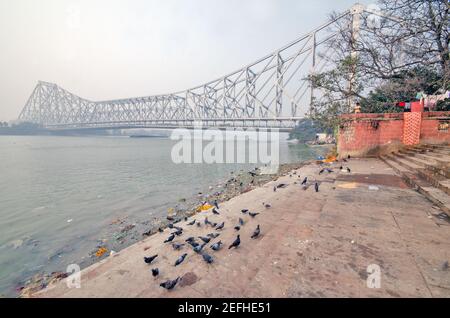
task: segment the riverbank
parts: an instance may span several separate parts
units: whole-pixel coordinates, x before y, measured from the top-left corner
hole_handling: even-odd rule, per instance
[[[299,163],[281,164],[277,173],[273,174],[263,174],[264,167],[252,169],[251,171],[241,170],[231,172],[228,178],[223,179],[215,184],[211,185],[207,191],[198,193],[192,197],[180,199],[169,208],[165,215],[152,217],[146,219],[142,221],[138,221],[130,215],[125,213],[121,216],[116,217],[110,220],[104,232],[111,235],[104,235],[100,234],[96,246],[91,250],[87,256],[74,261],[83,269],[143,239],[156,233],[160,230],[167,228],[168,224],[177,223],[192,215],[196,214],[204,202],[211,203],[216,202],[220,203],[229,200],[234,197],[263,185],[275,179],[293,169],[296,169],[312,161],[305,161]],[[67,276],[65,272],[59,271],[52,272],[39,272],[31,277],[17,288],[18,292],[22,295],[26,295],[34,291],[39,290],[52,283]],[[314,150],[317,156],[323,155],[330,150],[325,146],[320,149]]]
[[[14,137],[0,136],[2,175],[4,179],[1,198],[0,229],[2,233],[0,240],[0,297],[15,297],[31,278],[38,284],[44,285],[55,276],[60,276],[69,264],[78,264],[82,269],[143,239],[150,230],[157,230],[161,219],[167,224],[168,212],[184,211],[196,209],[206,197],[217,192],[225,197],[224,185],[232,178],[242,174],[248,179],[248,172],[254,168],[254,164],[174,164],[170,157],[171,149],[176,142],[162,138],[89,137]],[[282,141],[280,145],[280,162],[290,163],[313,159],[322,154],[322,149],[310,148],[304,145],[292,145]],[[248,180],[240,188],[240,181],[228,188],[230,192],[246,191]]]
[[[347,163],[340,162],[329,165],[333,171],[318,173],[324,168],[313,163],[284,170],[278,177],[219,204],[219,215],[213,214],[211,210],[203,211],[177,223],[184,233],[173,240],[182,244],[187,237],[195,237],[217,232],[221,235],[206,245],[205,250],[215,261],[209,265],[186,244],[176,252],[169,243],[163,243],[174,230],[168,228],[100,261],[81,272],[81,288],[68,289],[63,279],[38,292],[30,290],[23,296],[44,297],[334,297],[338,296],[351,297],[429,297],[450,296],[450,280],[446,264],[450,258],[450,225],[436,216],[441,212],[421,195],[406,186],[393,170],[377,159],[352,159]],[[381,288],[367,288],[368,269],[380,268]],[[181,277],[179,284],[170,292],[158,286],[160,282]],[[206,217],[213,223],[225,222],[224,230],[217,230],[203,223]],[[225,246],[218,252],[210,250],[210,244],[221,240]],[[242,244],[236,249],[227,249],[239,233]],[[188,254],[183,263],[175,268],[174,262],[183,252]],[[144,264],[143,256],[159,255],[151,265]],[[258,224],[262,230],[257,239],[250,238]],[[160,271],[159,277],[153,278],[150,269],[158,267]],[[242,208],[259,214],[254,217],[241,213]],[[238,232],[235,228],[240,217],[244,222]],[[306,175],[308,181],[306,187],[299,185]],[[202,226],[187,225],[194,219]],[[320,185],[317,193],[313,187],[316,181]],[[343,164],[344,170],[338,168]]]
[[[168,226],[172,224],[176,225],[199,213],[204,203],[211,204],[215,202],[221,204],[241,194],[245,193],[262,186],[269,182],[273,181],[293,170],[312,163],[314,161],[305,161],[299,163],[281,164],[277,173],[273,174],[267,174],[261,173],[261,168],[256,168],[250,171],[241,171],[236,173],[232,173],[226,181],[210,187],[210,191],[206,193],[198,193],[196,197],[186,199],[182,198],[169,210],[166,217],[156,217],[139,224],[132,222],[126,217],[114,219],[110,224],[115,230],[112,239],[100,241],[98,245],[89,254],[90,258],[80,260],[80,267],[84,268],[96,263],[121,250],[145,238],[153,235],[163,230],[169,230]],[[21,296],[27,296],[31,293],[41,290],[47,286],[67,277],[65,272],[57,271],[50,273],[39,273],[30,278],[19,291]]]

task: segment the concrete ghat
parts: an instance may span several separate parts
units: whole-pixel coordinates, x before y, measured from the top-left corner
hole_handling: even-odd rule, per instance
[[[220,216],[207,212],[196,215],[195,219],[203,221],[206,215],[213,222],[225,221],[225,228],[217,239],[225,243],[224,248],[218,252],[211,251],[208,244],[207,252],[215,258],[215,264],[208,265],[186,245],[181,251],[174,251],[171,246],[162,243],[172,230],[167,229],[140,242],[83,270],[80,289],[68,289],[63,280],[35,294],[34,297],[370,297],[450,297],[450,269],[442,270],[442,264],[450,259],[450,225],[432,215],[439,213],[425,197],[404,185],[392,169],[377,159],[352,159],[347,163],[338,162],[335,166],[350,166],[352,173],[341,172],[335,167],[333,173],[318,174],[320,169],[316,164],[297,169],[297,175],[285,176],[220,205]],[[367,267],[372,263],[381,267],[381,289],[367,288]],[[181,223],[185,233],[175,241],[181,241],[190,236],[204,235],[215,231],[210,227],[187,226],[185,221]],[[236,236],[235,226],[240,216],[247,222],[240,230],[242,244],[237,250],[226,249]],[[185,279],[170,292],[159,287],[160,282],[184,275]],[[299,184],[306,175],[312,181],[316,179],[321,182],[320,191],[316,193],[313,185],[304,191]],[[160,254],[153,265],[143,263],[143,256]],[[174,267],[173,263],[185,251],[189,254],[181,266]],[[261,213],[253,219],[239,211],[244,208]],[[255,240],[249,238],[259,223],[261,227],[261,237]],[[156,280],[151,276],[150,268],[159,267],[161,274]],[[288,187],[273,192],[273,187],[280,183],[288,183]],[[273,208],[265,209],[262,202],[269,202]]]

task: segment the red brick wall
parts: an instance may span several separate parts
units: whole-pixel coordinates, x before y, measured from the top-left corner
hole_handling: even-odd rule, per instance
[[[421,127],[421,133],[420,135],[421,143],[437,144],[450,142],[450,131],[439,131],[438,129],[439,123],[450,122],[450,112],[424,112]]]
[[[393,151],[403,147],[405,140],[411,140],[411,138],[404,138],[404,132],[411,134],[411,129],[410,125],[405,125],[404,117],[404,113],[389,113],[385,114],[348,114],[341,117],[343,123],[340,125],[338,135],[338,152],[340,156],[345,156],[349,154],[353,156],[376,155],[385,152]],[[421,123],[417,126],[420,131],[420,143],[450,143],[450,131],[446,132],[437,130],[440,121],[450,120],[450,112],[428,112],[423,114]]]

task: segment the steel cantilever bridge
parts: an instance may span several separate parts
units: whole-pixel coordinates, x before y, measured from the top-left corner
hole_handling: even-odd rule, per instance
[[[19,116],[19,120],[37,123],[44,128],[58,130],[149,128],[155,127],[162,128],[193,127],[201,122],[203,127],[215,127],[219,128],[230,127],[275,128],[288,129],[293,127],[298,120],[304,118],[309,110],[310,105],[315,93],[307,80],[307,75],[324,69],[328,65],[324,54],[330,54],[328,42],[337,35],[329,30],[331,25],[341,19],[361,15],[365,9],[360,5],[355,5],[352,9],[345,12],[309,33],[268,55],[234,72],[220,78],[190,89],[170,94],[103,101],[91,101],[77,96],[55,84],[42,81],[38,83]]]

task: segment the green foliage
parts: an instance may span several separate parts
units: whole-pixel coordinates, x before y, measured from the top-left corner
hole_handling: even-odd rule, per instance
[[[450,99],[448,98],[445,99],[440,101],[439,100],[436,106],[436,111],[450,111]]]
[[[394,107],[396,102],[404,101],[408,102],[416,100],[416,96],[418,92],[423,92],[426,94],[434,94],[442,87],[443,81],[442,77],[437,72],[432,69],[423,67],[417,67],[413,69],[402,73],[396,77],[385,81],[372,91],[370,91],[368,95],[360,100],[361,107],[361,111],[365,113],[375,113],[398,112],[402,111],[402,108]]]

